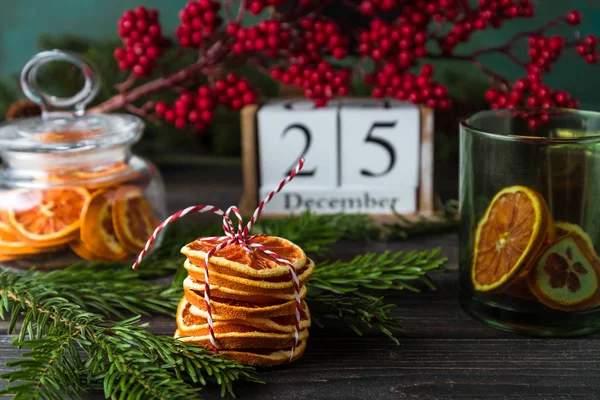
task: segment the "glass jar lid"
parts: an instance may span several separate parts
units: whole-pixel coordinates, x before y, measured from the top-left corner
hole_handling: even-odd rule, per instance
[[[100,77],[95,67],[90,63],[78,55],[58,50],[53,50],[37,54],[26,64],[21,74],[21,86],[26,96],[42,108],[42,116],[11,121],[0,125],[0,151],[43,153],[71,153],[131,144],[139,140],[145,124],[139,117],[127,114],[103,114],[85,113],[85,108],[94,98],[100,87]],[[40,88],[38,82],[38,73],[41,66],[53,61],[67,61],[80,69],[85,79],[84,87],[75,96],[68,98],[57,97],[44,92]]]

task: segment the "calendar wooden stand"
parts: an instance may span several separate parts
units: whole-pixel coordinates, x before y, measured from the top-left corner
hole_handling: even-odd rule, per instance
[[[418,181],[415,188],[416,204],[415,212],[408,213],[400,212],[403,216],[409,219],[419,218],[436,219],[435,200],[433,183],[434,163],[433,151],[434,151],[433,111],[429,108],[421,107],[418,111],[420,129],[418,147]],[[242,213],[251,214],[260,200],[260,188],[261,184],[259,144],[260,136],[258,129],[258,113],[262,106],[252,105],[244,108],[241,113],[241,136],[243,178],[244,188],[242,197],[239,204]],[[375,214],[370,214],[374,219],[382,221],[393,213],[390,206],[389,212],[382,212]],[[265,212],[264,217],[278,217],[290,215],[289,213]]]

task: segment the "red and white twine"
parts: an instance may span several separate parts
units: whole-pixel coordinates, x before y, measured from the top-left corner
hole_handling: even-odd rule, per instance
[[[285,185],[293,179],[303,167],[304,159],[302,158],[291,172],[264,200],[260,202],[247,225],[243,227],[242,215],[236,207],[232,206],[226,211],[212,205],[197,205],[179,211],[170,216],[157,227],[138,256],[132,268],[137,268],[163,229],[174,221],[192,213],[213,213],[223,217],[223,229],[226,236],[197,238],[198,241],[217,243],[219,244],[206,253],[204,260],[204,299],[207,311],[207,321],[209,329],[209,337],[213,351],[218,352],[213,325],[210,295],[209,264],[210,257],[218,251],[230,245],[238,245],[250,253],[253,249],[261,251],[276,261],[289,267],[294,287],[295,313],[295,331],[289,361],[293,360],[295,350],[299,341],[301,314],[300,284],[296,269],[290,261],[269,250],[259,243],[254,243],[253,240],[260,235],[248,235],[260,215],[265,205],[271,201],[275,194],[281,191]],[[230,216],[233,212],[238,221],[236,231]]]

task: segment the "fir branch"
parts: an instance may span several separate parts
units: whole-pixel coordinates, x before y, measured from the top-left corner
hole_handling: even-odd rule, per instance
[[[314,323],[320,327],[343,324],[349,327],[362,337],[362,329],[375,327],[391,339],[394,343],[399,344],[398,340],[394,336],[393,332],[402,330],[399,317],[392,316],[392,312],[396,306],[393,304],[385,304],[382,298],[367,298],[349,295],[343,295],[311,290],[307,298],[307,302],[311,311],[311,316]]]
[[[108,317],[124,318],[126,315],[139,314],[145,315],[158,314],[173,316],[180,298],[180,293],[174,291],[167,285],[154,285],[147,281],[139,279],[136,272],[121,265],[102,265],[92,266],[81,264],[76,264],[63,270],[58,270],[50,272],[38,272],[32,271],[16,277],[16,281],[29,285],[43,285],[46,289],[59,293],[68,301],[85,309],[93,309]],[[1,271],[0,276],[12,273],[6,271]]]
[[[392,253],[387,251],[379,255],[372,253],[360,255],[348,262],[338,261],[321,263],[314,271],[309,282],[309,286],[340,294],[351,293],[366,297],[372,297],[359,290],[363,289],[380,290],[399,290],[406,289],[417,292],[420,290],[406,281],[420,280],[432,289],[436,289],[427,274],[431,272],[438,272],[443,271],[443,266],[447,259],[439,256],[439,249],[419,252],[398,252]]]
[[[139,316],[116,323],[107,322],[101,315],[88,312],[43,285],[35,284],[11,273],[2,272],[0,276],[0,291],[2,299],[0,314],[3,318],[10,316],[9,334],[15,332],[15,323],[19,315],[23,317],[22,323],[16,343],[31,347],[34,351],[25,354],[23,359],[13,365],[21,368],[0,376],[10,382],[26,380],[5,389],[3,393],[30,398],[33,388],[51,385],[55,393],[40,392],[39,398],[64,398],[65,393],[78,393],[81,388],[77,383],[82,381],[80,374],[71,371],[86,371],[89,383],[101,377],[106,397],[129,399],[141,398],[184,399],[197,394],[197,390],[182,379],[207,384],[206,376],[213,376],[224,392],[231,391],[232,382],[239,379],[257,381],[253,368],[240,365],[234,361],[224,360],[218,355],[198,347],[190,347],[189,351],[183,350],[186,345],[172,338],[158,337],[147,330],[147,324],[139,324]],[[80,348],[88,356],[84,368],[74,368],[72,363],[66,370],[55,370],[53,366],[68,362],[80,364],[74,357]],[[63,345],[66,356],[61,357],[56,337],[70,336],[73,340]],[[49,348],[56,360],[50,362],[49,358],[37,353],[38,348]],[[33,338],[35,330],[37,340],[23,341],[26,334]],[[45,374],[40,374],[40,370],[49,371]]]
[[[79,334],[78,330],[74,329],[55,335],[49,335],[45,338],[22,341],[13,341],[13,345],[29,348],[32,350],[23,354],[21,359],[5,363],[7,367],[15,367],[19,369],[3,376],[3,378],[20,382],[18,386],[9,387],[0,393],[1,394],[15,393],[14,400],[24,400],[58,398],[79,398],[79,393],[84,389],[82,385],[81,372],[83,368],[83,363],[74,343],[75,336]]]
[[[173,399],[182,400],[198,396],[199,389],[193,387],[167,370],[154,358],[147,357],[139,347],[123,341],[123,338],[129,337],[136,329],[146,327],[142,325],[135,325],[138,319],[131,319],[119,323],[104,331],[93,336],[95,340],[90,351],[91,356],[88,363],[92,368],[88,369],[89,379],[102,379],[105,398],[133,399],[140,398],[148,398],[169,400]],[[143,329],[149,346],[155,336]]]

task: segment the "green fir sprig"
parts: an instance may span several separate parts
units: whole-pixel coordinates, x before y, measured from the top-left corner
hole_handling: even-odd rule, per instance
[[[42,285],[46,288],[54,291],[69,301],[85,309],[90,309],[112,318],[123,318],[133,315],[145,315],[160,314],[174,316],[177,305],[181,296],[169,285],[154,284],[146,280],[140,279],[138,272],[119,264],[104,264],[88,265],[79,263],[62,270],[57,270],[50,272],[31,271],[22,276],[21,282],[29,281],[31,285]]]
[[[104,393],[107,398],[138,399],[187,399],[198,393],[198,386],[192,386],[189,382],[207,384],[209,378],[219,384],[223,393],[232,392],[232,382],[240,379],[257,382],[254,369],[221,357],[194,344],[184,344],[175,338],[156,336],[147,330],[148,325],[139,323],[139,316],[115,323],[105,320],[103,316],[85,310],[53,290],[40,285],[31,285],[32,281],[4,270],[0,275],[0,287],[1,297],[0,316],[12,315],[7,333],[15,334],[17,317],[22,316],[22,324],[13,344],[32,349],[20,359],[6,364],[20,369],[3,374],[0,378],[17,383],[3,390],[0,394],[14,394],[16,399],[64,398],[65,394],[77,395],[94,380],[102,379]],[[86,359],[79,359],[81,352],[86,355]]]
[[[429,277],[429,273],[443,271],[443,267],[447,259],[439,256],[441,251],[437,250],[413,251],[407,253],[399,251],[394,253],[387,251],[380,254],[368,253],[357,256],[349,262],[337,261],[320,263],[311,276],[310,286],[340,294],[351,293],[360,296],[376,298],[371,296],[360,289],[383,290],[399,290],[406,289],[417,292],[418,288],[407,282],[419,280],[434,290],[434,286]]]
[[[394,304],[386,304],[382,298],[368,298],[351,295],[343,295],[318,291],[310,291],[307,298],[307,302],[311,311],[311,318],[314,323],[321,327],[343,324],[350,328],[359,335],[362,335],[362,329],[375,327],[391,339],[394,343],[399,344],[398,339],[394,336],[394,332],[402,330],[400,318],[391,314],[396,307]]]

